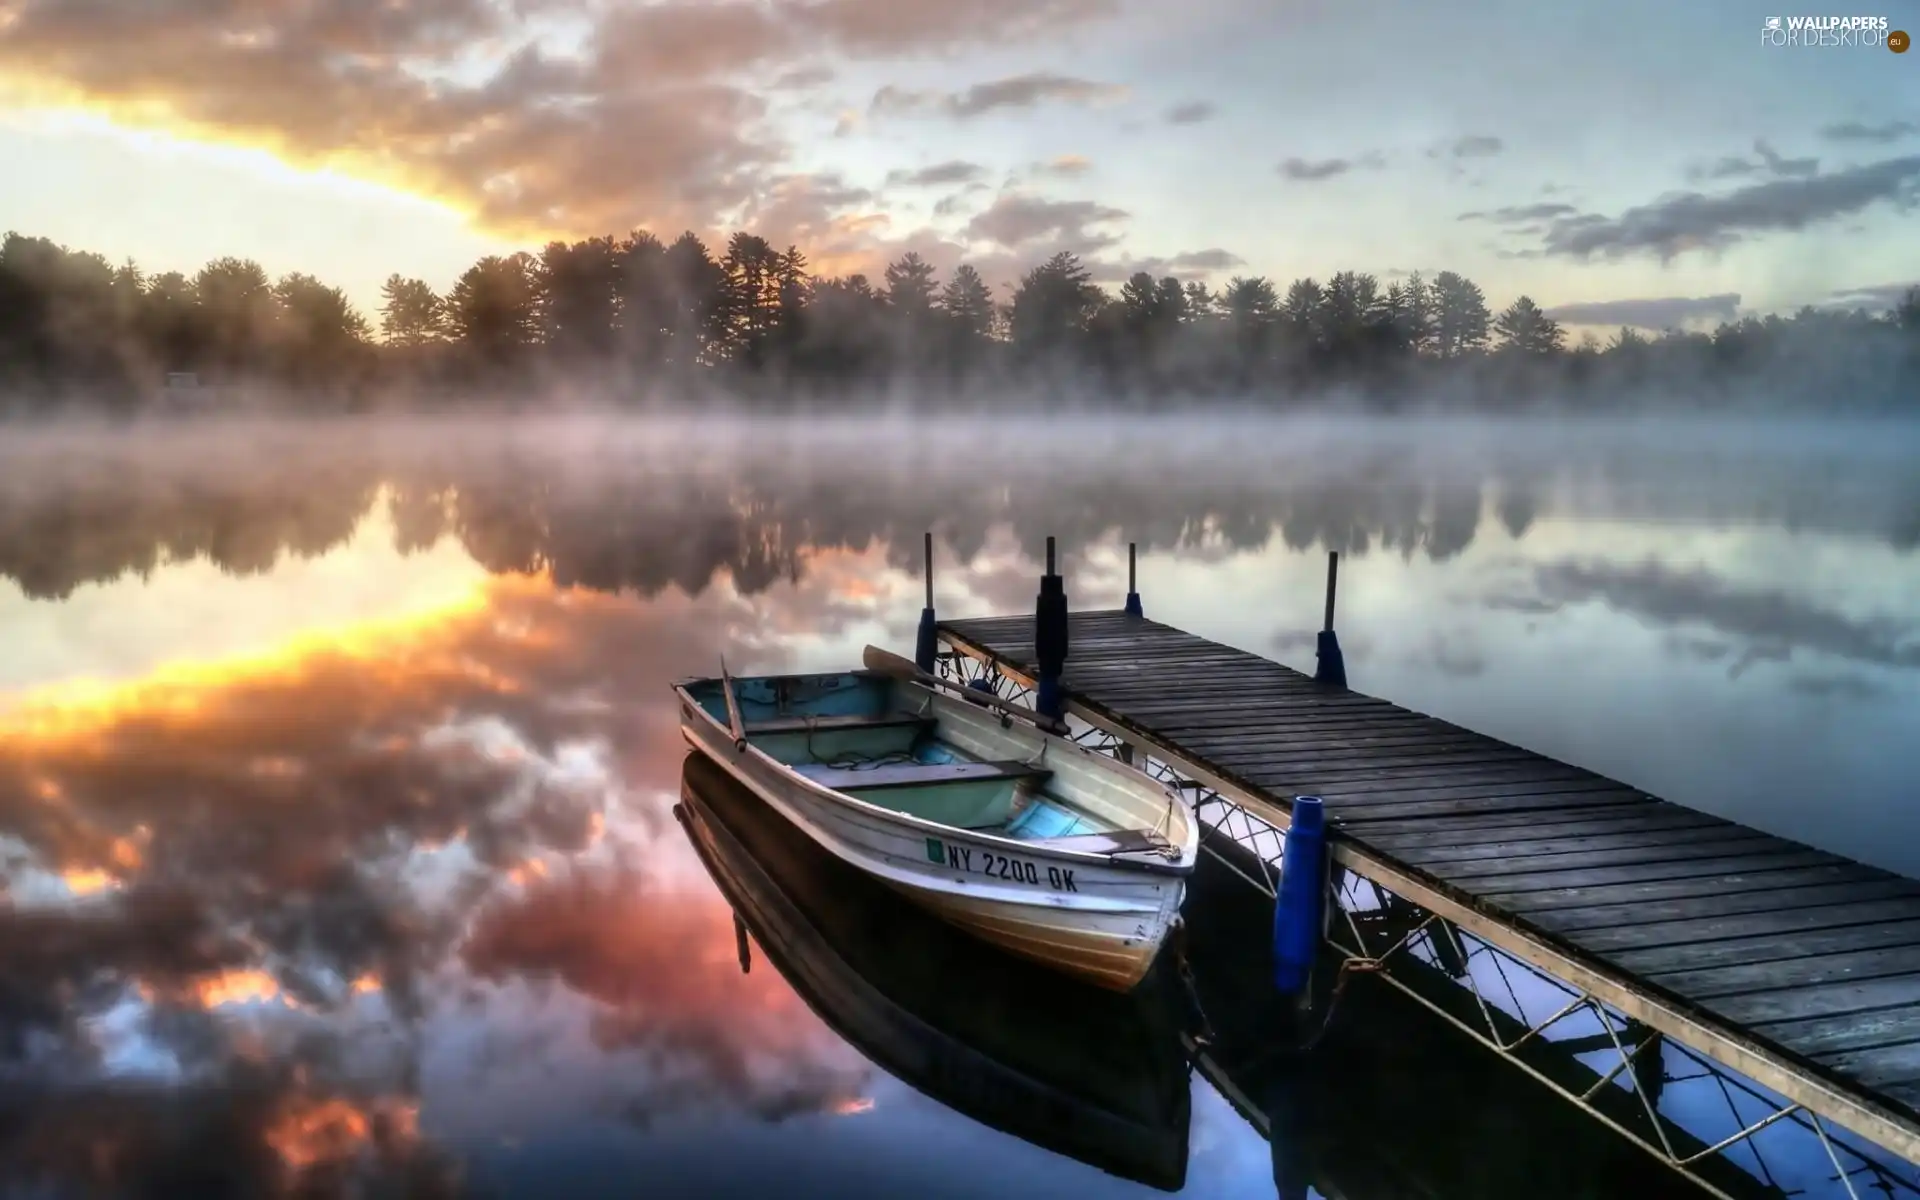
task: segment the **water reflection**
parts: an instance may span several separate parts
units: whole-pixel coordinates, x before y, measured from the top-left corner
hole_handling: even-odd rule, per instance
[[[969,428],[779,430],[772,433],[562,427],[511,432],[401,425],[355,430],[265,427],[236,434],[169,431],[123,439],[20,434],[0,455],[0,568],[29,598],[60,599],[82,586],[201,557],[238,576],[271,570],[284,554],[310,558],[342,544],[386,495],[396,550],[415,553],[450,535],[483,568],[504,573],[550,569],[558,583],[652,595],[672,585],[697,595],[722,571],[748,594],[792,578],[810,552],[889,545],[894,566],[910,566],[921,530],[938,528],[955,556],[970,561],[1002,524],[1028,557],[1058,534],[1070,562],[1116,530],[1146,550],[1245,552],[1280,545],[1447,560],[1472,547],[1489,515],[1515,541],[1552,517],[1776,525],[1795,531],[1864,537],[1905,552],[1920,544],[1920,485],[1911,472],[1920,432],[1896,426],[1834,434],[1831,428],[1780,426],[1745,438],[1716,429],[1689,437],[1628,427],[1410,426],[1386,429],[1260,424],[1238,431],[1135,426],[1016,430],[1004,446]]]
[[[659,679],[709,661],[727,614],[683,602],[646,606],[525,577],[498,576],[460,603],[402,621],[331,630],[267,654],[167,671],[121,684],[28,691],[5,710],[0,743],[0,830],[7,903],[0,911],[0,1023],[10,1121],[0,1125],[0,1182],[163,1195],[349,1194],[370,1178],[417,1195],[454,1187],[456,1159],[444,1146],[522,1142],[539,1122],[714,1120],[828,1110],[859,1089],[866,1068],[781,988],[743,995],[729,980],[730,921],[668,817],[670,780],[682,752],[670,706],[630,709],[624,698],[659,691]],[[566,1081],[529,1112],[527,1085],[563,1064]]]
[[[574,431],[398,430],[383,426],[215,437],[22,435],[0,449],[0,1191],[150,1195],[591,1194],[595,1180],[672,1179],[686,1195],[778,1190],[796,1179],[928,1178],[927,1194],[1117,1194],[1139,1186],[954,1115],[848,1044],[771,970],[740,976],[731,908],[672,819],[684,756],[665,682],[728,663],[751,672],[844,666],[865,642],[906,646],[919,608],[919,531],[939,530],[943,614],[1030,610],[1043,537],[1060,535],[1074,604],[1114,607],[1125,590],[1125,540],[1139,540],[1149,614],[1298,663],[1309,660],[1323,567],[1311,550],[1368,548],[1342,574],[1341,620],[1357,685],[1693,802],[1913,873],[1920,829],[1910,804],[1920,502],[1899,440],[1638,447],[1620,432],[1566,446],[1267,429],[1186,442],[1136,425],[984,450],[936,435],[806,433],[780,442]],[[1192,1091],[1185,1190],[1198,1195],[1272,1195],[1276,1156],[1317,1143],[1447,1180],[1434,1155],[1526,1163],[1525,1142],[1567,1144],[1543,1100],[1396,1108],[1411,1071],[1469,1069],[1443,1056],[1349,1068],[1301,1083],[1320,1132],[1282,1132],[1274,1151],[1205,1084]],[[1409,1149],[1404,1129],[1447,1108],[1462,1121],[1439,1148]],[[1356,1040],[1405,1039],[1405,1016],[1354,1021]],[[1482,1194],[1538,1194],[1511,1174]],[[1329,1192],[1343,1169],[1308,1170]]]
[[[1196,987],[1214,1038],[1202,1069],[1270,1139],[1272,1187],[1280,1200],[1305,1200],[1309,1195],[1367,1197],[1591,1197],[1697,1195],[1697,1189],[1423,1010],[1374,980],[1360,978],[1341,994],[1334,1021],[1310,1057],[1272,1053],[1271,1031],[1280,1023],[1271,996],[1266,939],[1272,904],[1209,859],[1209,867],[1195,875],[1186,910],[1192,932],[1188,947]],[[1752,1192],[1729,1172],[1726,1182],[1735,1196]]]
[[[949,616],[1030,610],[1043,539],[1059,535],[1073,604],[1116,607],[1126,589],[1124,543],[1137,540],[1150,614],[1238,646],[1310,666],[1324,548],[1353,554],[1338,610],[1356,686],[1695,805],[1909,873],[1920,872],[1920,843],[1896,802],[1915,765],[1901,733],[1920,710],[1920,556],[1920,429],[1902,426],[1635,427],[1405,423],[1387,427],[1268,423],[1199,431],[1147,424],[973,428],[692,429],[602,425],[261,427],[242,435],[172,431],[125,438],[30,434],[0,448],[0,575],[0,624],[16,635],[0,666],[0,693],[69,677],[140,677],[167,663],[274,649],[312,629],[468,603],[489,575],[526,576],[584,591],[698,602],[713,613],[714,650],[797,654],[825,665],[860,636],[904,645],[917,610],[919,533],[938,530],[938,606]]]
[[[1184,1184],[1187,1169],[1190,1102],[1176,985],[1159,971],[1126,997],[1078,984],[982,944],[901,903],[888,889],[822,851],[697,754],[687,764],[682,819],[719,887],[780,973],[842,1037],[883,1068],[960,1114],[1113,1173],[1173,1192]]]

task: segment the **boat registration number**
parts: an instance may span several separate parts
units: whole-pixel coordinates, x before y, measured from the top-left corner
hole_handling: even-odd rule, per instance
[[[1055,891],[1077,892],[1073,869],[1049,865],[1043,870],[1034,862],[976,848],[951,845],[938,838],[928,838],[925,843],[928,861],[990,878],[1039,885],[1044,882]]]

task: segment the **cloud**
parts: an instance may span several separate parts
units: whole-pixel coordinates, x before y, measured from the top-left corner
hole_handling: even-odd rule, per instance
[[[871,1068],[832,1034],[774,971],[740,973],[734,953],[733,914],[724,899],[707,891],[670,890],[651,883],[631,864],[579,868],[533,882],[520,896],[504,898],[478,913],[460,955],[463,966],[483,980],[552,979],[595,1004],[589,1027],[594,1043],[605,1050],[637,1054],[645,1064],[646,1085],[620,1105],[621,1116],[644,1126],[666,1117],[738,1111],[772,1122],[857,1099],[869,1084]]]
[[[1004,109],[1029,109],[1048,101],[1082,104],[1108,103],[1126,97],[1126,88],[1048,72],[1036,72],[974,85],[962,92],[952,93],[906,90],[890,84],[877,90],[868,108],[875,114],[898,115],[935,111],[961,121]]]
[[[1624,212],[1617,217],[1583,214],[1554,220],[1543,237],[1545,254],[1584,259],[1596,256],[1615,259],[1638,254],[1653,254],[1665,261],[1691,250],[1723,248],[1751,234],[1782,230],[1797,231],[1821,222],[1855,214],[1884,201],[1908,206],[1915,200],[1915,183],[1920,180],[1920,156],[1904,156],[1812,177],[1773,179],[1714,197],[1696,192],[1677,193]]]
[[[1217,112],[1216,106],[1211,103],[1203,101],[1190,101],[1177,104],[1167,109],[1163,117],[1167,123],[1177,125],[1190,125],[1204,122],[1212,118]]]
[[[658,603],[556,587],[551,580],[502,575],[462,602],[400,621],[328,631],[254,658],[199,663],[91,691],[11,694],[0,709],[0,830],[10,848],[0,872],[9,903],[0,910],[0,1051],[10,1062],[0,1093],[0,1177],[13,1179],[23,1164],[58,1194],[118,1194],[129,1181],[176,1180],[246,1195],[457,1195],[416,1170],[435,1158],[413,1124],[422,1100],[416,1034],[435,1017],[475,907],[493,918],[467,956],[493,976],[545,970],[537,936],[504,945],[499,934],[524,876],[536,882],[521,909],[549,914],[546,864],[573,864],[615,846],[647,845],[649,869],[670,865],[647,841],[649,827],[672,829],[645,786],[670,782],[685,752],[669,704],[632,711],[615,697],[708,664],[731,619],[677,594]],[[663,1079],[632,1063],[622,1077],[673,1086],[675,1098],[764,1099],[726,1072],[736,1059],[794,1046],[808,1029],[821,1055],[787,1055],[785,1063],[837,1062],[859,1072],[791,994],[772,981],[740,1025],[712,1035],[739,976],[716,959],[672,953],[676,967],[621,1010],[645,1012],[680,1073]],[[653,937],[664,954],[697,931],[731,942],[725,905],[701,891],[702,909],[649,904],[608,937],[627,948]],[[181,1078],[151,1087],[101,1056],[125,1048],[147,1062],[175,1062]],[[263,530],[226,521],[222,542],[259,543]],[[77,894],[15,904],[51,880]],[[481,549],[511,555],[494,531],[473,531]]]
[[[837,74],[832,67],[821,64],[809,64],[785,72],[775,77],[771,85],[774,89],[800,91],[813,89],[833,81]]]
[[[1223,249],[1212,248],[1178,254],[1165,261],[1168,268],[1180,270],[1217,271],[1244,265],[1246,260]]]
[[[1876,125],[1871,125],[1857,121],[1846,121],[1825,126],[1820,132],[1820,136],[1829,141],[1879,144],[1889,144],[1909,137],[1920,136],[1920,123],[1906,120],[1892,120]]]
[[[782,0],[775,6],[798,28],[815,35],[817,40],[848,53],[867,56],[892,55],[977,44],[1020,44],[1042,34],[1111,17],[1121,8],[1116,0]]]
[[[1739,586],[1703,569],[1674,568],[1654,558],[1635,564],[1572,560],[1542,564],[1535,569],[1535,594],[1507,598],[1514,603],[1541,602],[1550,606],[1594,602],[1676,632],[1702,626],[1718,635],[1718,641],[1745,646],[1741,661],[1785,661],[1801,650],[1845,660],[1895,668],[1920,669],[1920,627],[1910,621],[1850,615],[1781,590]]]
[[[1789,689],[1796,693],[1820,699],[1842,699],[1863,702],[1880,700],[1888,694],[1889,689],[1879,682],[1853,674],[1831,673],[1800,673],[1792,676],[1787,681]]]
[[[1756,140],[1755,149],[1769,173],[1775,176],[1790,178],[1806,178],[1818,174],[1819,160],[1813,157],[1788,159],[1780,155],[1764,140]]]
[[[1920,288],[1920,278],[1912,281],[1860,286],[1835,290],[1830,297],[1831,303],[1849,308],[1862,307],[1874,312],[1890,309],[1901,303],[1910,292]]]
[[[1032,171],[1037,176],[1059,178],[1074,178],[1084,175],[1092,169],[1093,164],[1088,158],[1075,154],[1063,154],[1045,162],[1033,164]]]
[[[1361,168],[1377,169],[1385,165],[1384,156],[1375,151],[1355,158],[1333,158],[1314,160],[1290,157],[1281,162],[1277,169],[1284,178],[1294,182],[1318,182],[1328,180]]]
[[[28,102],[80,108],[134,127],[265,150],[296,166],[330,169],[445,202],[489,232],[515,239],[597,234],[634,227],[715,229],[773,175],[789,172],[790,147],[774,119],[771,95],[820,80],[822,57],[911,56],[1021,39],[1112,14],[1111,0],[778,0],[763,4],[711,4],[682,0],[626,7],[571,0],[515,5],[469,0],[397,5],[328,0],[298,5],[153,4],[143,0],[102,0],[84,5],[10,3],[0,10],[0,72]],[[552,32],[556,24],[569,27],[565,45]],[[995,102],[990,90],[972,103]]]
[[[1129,221],[1129,212],[1088,200],[1058,201],[1018,192],[1001,194],[988,208],[972,218],[966,226],[966,234],[973,240],[990,242],[1009,250],[1017,250],[1036,242],[1050,241],[1082,255],[1114,246],[1119,237],[1089,227]]]
[[[1176,254],[1169,257],[1144,257],[1110,261],[1095,261],[1087,264],[1092,278],[1098,282],[1117,282],[1130,278],[1133,274],[1144,272],[1157,279],[1168,276],[1186,279],[1195,278],[1243,266],[1247,260],[1222,248],[1209,248]]]
[[[1499,155],[1504,149],[1504,142],[1500,137],[1489,135],[1466,135],[1457,139],[1443,149],[1446,156],[1455,159],[1487,158]]]
[[[1570,205],[1559,203],[1538,203],[1524,206],[1513,206],[1487,211],[1473,211],[1460,214],[1456,220],[1463,221],[1478,220],[1501,224],[1523,224],[1574,215],[1578,210]]]
[[[1751,176],[1760,170],[1760,165],[1746,158],[1738,156],[1724,156],[1711,162],[1696,164],[1688,168],[1687,177],[1693,181],[1713,181]]]
[[[1623,326],[1650,329],[1678,328],[1701,319],[1732,320],[1738,312],[1741,296],[1738,292],[1699,297],[1659,297],[1564,304],[1546,309],[1546,316],[1563,324]]]
[[[1688,168],[1686,177],[1695,182],[1743,178],[1761,174],[1784,178],[1807,178],[1818,174],[1819,161],[1816,157],[1785,158],[1763,139],[1757,139],[1753,145],[1756,158],[1750,159],[1737,156],[1726,156],[1709,163],[1696,164]]]
[[[891,219],[875,209],[879,199],[872,190],[854,185],[835,172],[768,176],[752,197],[732,210],[733,223],[768,239],[777,246],[796,245],[804,248],[814,273],[834,274],[868,269],[906,248],[906,241],[890,238]]]
[[[921,186],[936,186],[972,183],[980,179],[985,173],[985,168],[978,164],[960,160],[950,160],[945,162],[911,170],[903,169],[889,172],[887,178],[888,185]]]
[[[941,216],[952,216],[966,208],[973,197],[994,190],[983,183],[974,183],[939,200],[933,207],[934,214]]]

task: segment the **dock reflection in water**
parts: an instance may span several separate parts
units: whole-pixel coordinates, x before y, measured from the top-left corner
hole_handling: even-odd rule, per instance
[[[1191,929],[1187,947],[1197,997],[1215,1040],[1199,1057],[1199,1074],[1230,1100],[1246,1121],[1270,1140],[1273,1191],[1279,1200],[1306,1200],[1313,1196],[1364,1200],[1552,1198],[1558,1200],[1701,1196],[1700,1190],[1377,980],[1357,975],[1343,992],[1324,1038],[1306,1055],[1273,1053],[1271,1031],[1281,1024],[1271,989],[1267,941],[1273,903],[1205,854],[1183,908]],[[1735,1195],[1778,1196],[1758,1189]]]

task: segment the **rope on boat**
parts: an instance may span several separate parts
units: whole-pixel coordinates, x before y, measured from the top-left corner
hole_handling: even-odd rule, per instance
[[[867,770],[917,761],[909,751],[892,751],[882,755],[870,756],[849,751],[834,759],[823,759],[813,746],[813,739],[818,715],[808,715],[805,719],[805,734],[804,749],[809,760],[837,770]]]

